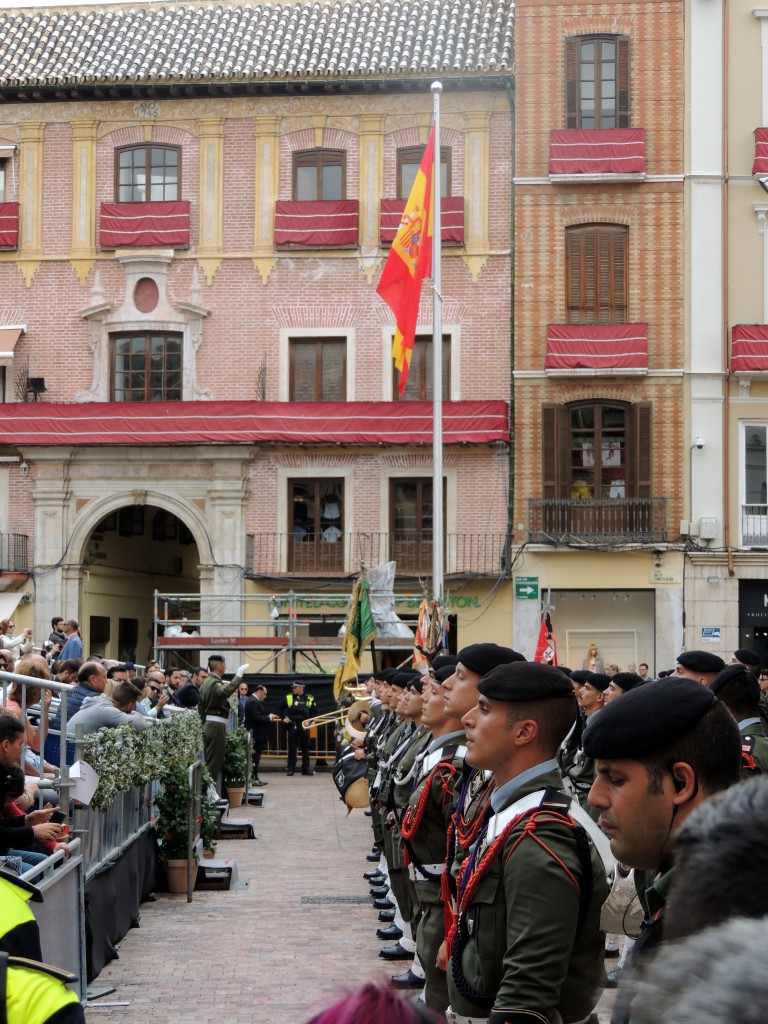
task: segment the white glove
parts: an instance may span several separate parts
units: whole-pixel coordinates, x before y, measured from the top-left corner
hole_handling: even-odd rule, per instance
[[[249,664],[243,664],[239,666],[235,674],[235,678],[242,678],[249,667]]]

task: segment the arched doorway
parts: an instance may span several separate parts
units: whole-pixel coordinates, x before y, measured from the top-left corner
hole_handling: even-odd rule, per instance
[[[83,548],[81,603],[81,629],[84,636],[87,654],[144,664],[150,659],[153,645],[154,593],[200,594],[200,555],[194,535],[187,524],[171,510],[148,503],[123,505],[104,516],[90,533]]]

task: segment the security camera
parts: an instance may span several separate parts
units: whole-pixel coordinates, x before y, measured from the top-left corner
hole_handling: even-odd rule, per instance
[[[759,184],[764,191],[768,192],[768,175],[761,175],[756,177]]]
[[[703,449],[705,442],[704,438],[700,434],[695,437],[694,446],[699,450]]]

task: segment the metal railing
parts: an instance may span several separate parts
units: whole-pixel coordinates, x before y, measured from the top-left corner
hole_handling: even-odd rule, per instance
[[[666,498],[572,499],[546,499],[529,499],[529,542],[554,544],[585,543],[595,544],[662,543],[667,541],[666,520]]]
[[[768,504],[750,504],[741,506],[741,543],[745,546],[751,546],[768,547]]]
[[[28,539],[27,535],[12,533],[0,534],[0,572],[29,573],[28,552]]]
[[[332,539],[309,535],[298,539],[291,533],[259,533],[248,537],[252,572],[259,575],[304,573],[313,574],[345,574],[358,571],[361,561],[368,565],[379,565],[391,560],[397,561],[399,575],[428,574],[432,567],[432,537],[429,531],[396,533],[355,531],[340,534]],[[509,539],[505,534],[489,533],[474,534],[454,533],[444,536],[444,560],[446,572],[452,574],[497,575],[509,567]]]

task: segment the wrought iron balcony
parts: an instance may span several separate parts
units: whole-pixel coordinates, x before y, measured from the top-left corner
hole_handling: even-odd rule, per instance
[[[741,506],[741,542],[743,546],[768,547],[768,504],[750,504]]]
[[[529,543],[570,544],[581,543],[615,545],[631,543],[662,543],[667,540],[666,521],[666,498],[574,499],[547,499],[529,499]]]
[[[10,534],[0,534],[0,573],[28,573],[28,539],[26,535],[12,533]]]
[[[427,575],[431,573],[433,550],[431,532],[409,533],[350,532],[316,537],[309,535],[300,539],[289,533],[260,533],[249,536],[249,563],[255,575],[349,575],[359,572],[361,560],[369,567],[393,560],[397,562],[397,575]],[[496,576],[507,571],[509,564],[509,541],[504,534],[450,534],[445,537],[444,570],[446,574],[459,574]]]

